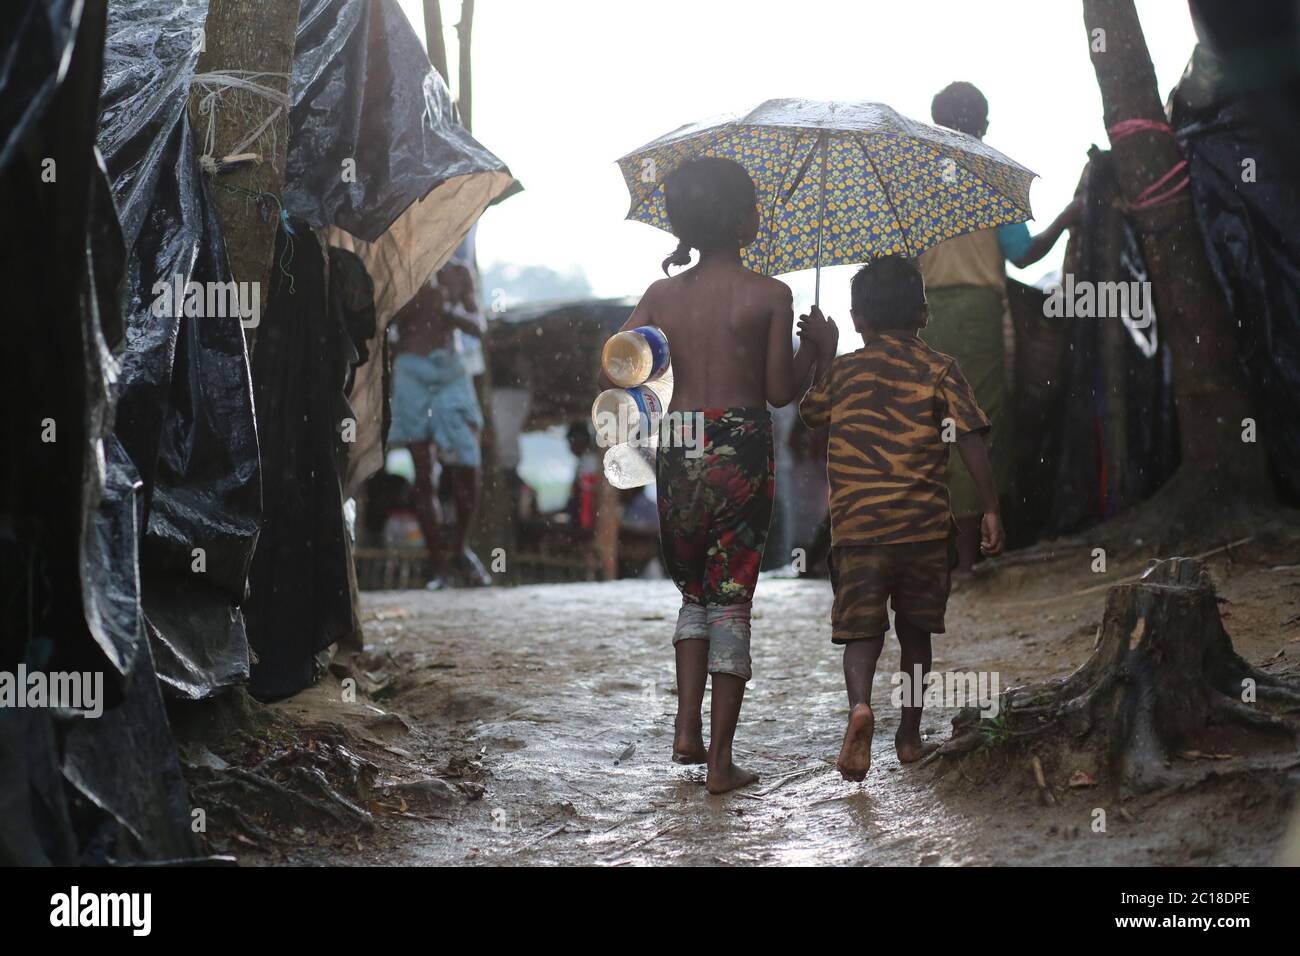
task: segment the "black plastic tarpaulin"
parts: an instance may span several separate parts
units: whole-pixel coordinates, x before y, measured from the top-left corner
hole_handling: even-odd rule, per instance
[[[146,621],[162,681],[177,695],[197,699],[248,677],[249,655],[240,606],[260,521],[259,463],[248,361],[239,317],[185,316],[178,300],[155,307],[156,284],[230,282],[221,228],[200,165],[188,114],[189,81],[197,54],[196,29],[202,25],[207,3],[155,0],[111,4],[98,141],[111,177],[127,249],[126,334],[116,426],[119,445],[143,477],[145,533],[141,543],[141,585]]]
[[[503,162],[481,145],[460,125],[447,86],[430,64],[422,44],[396,0],[302,0],[291,91],[290,140],[284,199],[286,211],[316,227],[328,226],[328,244],[358,254],[375,285],[376,328],[366,350],[372,355],[382,355],[382,337],[391,318],[452,254],[484,209],[521,188]],[[381,362],[369,362],[359,368],[350,394],[357,424],[356,440],[350,443],[343,493],[351,496],[365,478],[382,466],[384,429],[383,371]]]
[[[1178,462],[1177,423],[1174,409],[1170,353],[1161,336],[1159,315],[1152,308],[1141,316],[1073,317],[1046,309],[1049,292],[1008,281],[1008,302],[1016,331],[1014,409],[1015,507],[1008,512],[1008,533],[1015,545],[1075,532],[1105,520],[1151,495],[1173,472]],[[1117,204],[1118,187],[1109,153],[1094,148],[1080,184],[1083,214],[1067,245],[1062,277],[1074,284],[1143,283],[1147,277],[1137,236]],[[1052,283],[1056,295],[1069,295],[1058,283]]]
[[[201,174],[187,106],[208,5],[205,0],[125,0],[111,4],[99,142],[110,171],[129,252],[127,323],[117,437],[143,478],[146,529],[140,552],[144,608],[160,674],[172,694],[199,699],[249,676],[248,640],[241,607],[262,516],[258,447],[252,387],[243,335],[237,318],[193,318],[154,309],[155,282],[227,282],[231,279],[208,180]],[[485,206],[516,187],[508,169],[457,126],[449,96],[395,0],[302,0],[291,92],[290,131],[283,203],[285,210],[357,252],[376,281],[377,339],[389,315],[441,264]],[[382,405],[368,364],[357,372],[358,434],[352,472],[375,467],[383,437],[374,411]]]
[[[314,683],[319,671],[316,653],[350,635],[353,618],[341,481],[345,427],[352,417],[343,389],[357,353],[339,310],[327,299],[326,252],[302,220],[290,219],[292,234],[280,234],[276,261],[284,261],[287,244],[294,246],[289,272],[273,271],[265,318],[259,329],[253,367],[261,444],[265,509],[264,522],[250,575],[250,593],[245,607],[250,641],[257,657],[249,690],[258,699],[282,699]]]
[[[0,193],[6,197],[4,229],[0,231],[0,279],[6,291],[12,351],[1,385],[6,414],[0,427],[5,476],[0,483],[0,668],[12,674],[18,664],[35,671],[102,680],[103,695],[89,717],[49,706],[0,708],[0,862],[31,864],[178,858],[193,854],[188,804],[140,611],[137,557],[141,482],[129,459],[117,449],[110,428],[118,366],[110,352],[123,338],[118,295],[126,253],[104,170],[93,147],[105,25],[102,5],[32,0],[4,4],[0,17]]]
[[[17,149],[46,114],[51,100],[58,91],[62,77],[59,67],[65,54],[70,54],[75,41],[78,21],[72,14],[74,4],[67,0],[53,0],[47,3],[14,1],[0,8],[0,39],[3,43],[3,56],[0,80],[5,96],[0,99],[0,169],[9,166]]]
[[[291,133],[284,197],[286,211],[316,227],[333,226],[369,243],[377,241],[412,204],[452,178],[505,171],[504,163],[476,141],[457,120],[447,87],[429,64],[423,45],[395,0],[302,0],[291,90]],[[519,187],[509,183],[493,199],[503,198]]]
[[[1251,389],[1260,440],[1266,446],[1276,485],[1294,501],[1300,501],[1300,157],[1293,152],[1295,129],[1289,137],[1277,133],[1277,116],[1263,114],[1268,102],[1256,93],[1231,95],[1225,92],[1219,63],[1204,47],[1198,47],[1190,68],[1172,98],[1174,127],[1189,165],[1193,203],[1210,266],[1235,320],[1243,374]]]

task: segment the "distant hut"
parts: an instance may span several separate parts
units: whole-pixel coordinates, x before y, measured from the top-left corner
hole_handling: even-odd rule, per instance
[[[556,550],[546,534],[521,537],[517,521],[507,528],[512,509],[492,504],[503,496],[520,457],[520,435],[590,420],[591,406],[597,392],[597,378],[602,344],[626,322],[639,300],[627,297],[525,304],[496,315],[488,328],[487,347],[496,429],[494,448],[499,469],[485,481],[484,520],[494,525],[484,529],[485,537],[521,546],[517,559],[540,577],[594,574],[604,580],[619,576],[620,564],[638,566],[654,558],[658,544],[654,535],[621,527],[620,493],[602,479],[596,483],[596,521],[591,538],[584,547]]]

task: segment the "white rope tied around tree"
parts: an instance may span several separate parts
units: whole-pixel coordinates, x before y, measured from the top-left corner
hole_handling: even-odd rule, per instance
[[[207,128],[200,163],[203,170],[210,174],[217,172],[217,160],[213,154],[215,147],[215,117],[225,92],[230,89],[240,90],[263,98],[275,104],[275,109],[241,142],[226,154],[230,155],[239,154],[258,141],[269,128],[271,133],[271,151],[273,156],[277,145],[276,134],[272,124],[292,103],[288,93],[257,82],[261,78],[283,79],[288,85],[290,75],[286,73],[229,70],[194,74],[190,85],[200,87],[205,91],[198,104],[199,115],[207,117]]]

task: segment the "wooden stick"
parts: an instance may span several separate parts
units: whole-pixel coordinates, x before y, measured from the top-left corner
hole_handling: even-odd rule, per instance
[[[1115,580],[1106,582],[1064,594],[1055,595],[1050,597],[1000,603],[1001,607],[1025,607],[1045,605],[1069,598],[1083,596],[1107,590],[1115,586],[1140,580],[1145,575],[1144,571]],[[1252,535],[1210,550],[1191,556],[1194,561],[1212,556],[1242,545],[1254,540],[1255,535]]]
[[[1049,805],[1055,805],[1055,799],[1046,781],[1045,776],[1041,762],[1038,756],[1034,755],[1032,758],[1032,765],[1036,781],[1045,802]]]
[[[1032,766],[1038,787],[1045,790],[1047,786],[1045,779],[1045,775],[1039,757],[1035,755],[1032,758]]]
[[[569,823],[565,822],[545,833],[537,837],[520,848],[519,852],[523,852],[531,847],[565,831]]]
[[[772,785],[759,792],[759,796],[766,796],[792,780],[802,776],[805,776],[814,772],[827,769],[824,765],[818,765],[791,772],[779,776]]]
[[[613,864],[635,851],[643,847],[659,837],[678,828],[683,824],[675,823],[661,829],[650,836],[633,844],[621,852],[606,860],[606,864]]]
[[[426,33],[426,47],[431,62],[444,81],[450,87],[447,59],[439,0],[424,0],[424,14]]]
[[[1076,541],[1072,542],[1049,542],[1005,554],[996,558],[984,560],[975,566],[976,577],[995,573],[1002,568],[1035,563],[1048,563],[1085,549],[1087,543]]]
[[[850,793],[822,799],[807,805],[809,809],[830,803],[842,801],[850,799],[865,791],[860,790],[856,790]]]

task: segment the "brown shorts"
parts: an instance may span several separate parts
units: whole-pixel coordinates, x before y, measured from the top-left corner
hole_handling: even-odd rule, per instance
[[[887,600],[895,612],[913,625],[933,633],[944,633],[944,617],[951,584],[951,561],[950,538],[936,540],[903,544],[835,546],[832,550],[830,561],[834,600],[832,612],[832,642],[839,644],[858,639],[884,635],[889,629]]]

